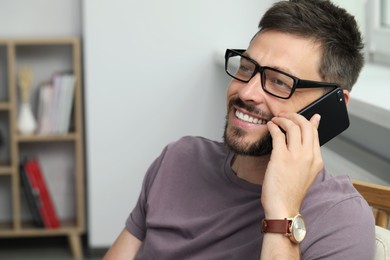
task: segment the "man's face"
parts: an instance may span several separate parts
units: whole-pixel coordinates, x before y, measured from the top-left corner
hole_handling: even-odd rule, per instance
[[[261,86],[260,74],[258,73],[247,84],[233,79],[230,84],[227,94],[227,109],[226,124],[224,136],[225,142],[236,154],[256,156],[267,154],[271,152],[272,148],[269,132],[266,123],[273,117],[283,112],[296,112],[323,95],[323,90],[318,88],[308,89],[296,89],[292,97],[286,100],[275,97],[264,92]],[[322,81],[318,71],[322,52],[319,44],[309,39],[295,36],[291,34],[272,31],[267,31],[259,34],[253,39],[249,46],[245,55],[256,61],[259,65],[275,68],[299,78],[309,80],[318,81]]]

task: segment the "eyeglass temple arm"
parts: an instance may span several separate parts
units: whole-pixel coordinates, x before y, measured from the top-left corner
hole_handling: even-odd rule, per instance
[[[236,53],[241,55],[242,54],[247,50],[244,49],[227,49],[225,53],[225,58],[229,57],[229,54],[232,52],[230,51],[236,52]]]
[[[297,88],[317,88],[332,87],[336,88],[339,87],[338,84],[334,83],[320,82],[314,81],[302,80],[298,80],[296,89]]]

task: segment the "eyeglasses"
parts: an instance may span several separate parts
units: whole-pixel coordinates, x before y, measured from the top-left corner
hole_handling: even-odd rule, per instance
[[[281,71],[280,70],[265,66],[261,66],[255,61],[242,54],[247,50],[237,49],[227,49],[225,55],[225,70],[227,74],[233,78],[242,82],[247,83],[259,72],[261,76],[261,85],[264,91],[273,96],[284,99],[289,99],[297,88],[328,88],[330,87],[334,88],[339,86],[334,83],[319,82],[315,81],[303,80]]]

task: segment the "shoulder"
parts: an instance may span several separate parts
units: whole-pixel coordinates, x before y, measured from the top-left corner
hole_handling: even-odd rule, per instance
[[[226,147],[223,143],[208,139],[203,137],[195,136],[186,136],[181,138],[177,141],[170,143],[167,147],[166,151],[170,156],[181,157],[185,157],[189,155],[196,155],[201,158],[205,157],[207,158],[211,156],[224,156],[228,153],[228,149]]]
[[[184,148],[186,147],[191,148],[195,147],[200,148],[204,147],[218,149],[224,148],[224,147],[223,143],[208,139],[203,137],[197,136],[186,136],[182,137],[176,141],[169,144],[168,147],[172,148],[176,148],[181,147],[179,148]]]

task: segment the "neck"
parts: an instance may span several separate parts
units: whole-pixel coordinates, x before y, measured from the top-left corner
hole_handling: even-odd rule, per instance
[[[270,155],[260,156],[259,157],[247,156],[235,155],[234,159],[231,166],[232,170],[236,173],[237,176],[251,183],[262,185],[264,178],[265,173],[268,163],[270,159]]]

